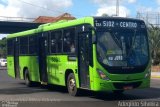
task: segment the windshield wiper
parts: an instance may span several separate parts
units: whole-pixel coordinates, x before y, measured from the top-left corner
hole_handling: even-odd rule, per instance
[[[121,50],[123,50],[122,47],[120,40],[118,40],[118,38],[114,35],[116,34],[112,32],[113,36],[114,37],[112,37],[115,42],[116,43],[118,47],[120,47]]]
[[[131,53],[133,49],[133,47],[135,43],[137,30],[135,30],[134,33],[133,37],[133,41],[130,47],[128,52],[127,57],[128,58]]]

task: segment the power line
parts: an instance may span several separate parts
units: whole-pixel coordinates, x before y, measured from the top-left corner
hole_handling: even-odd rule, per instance
[[[66,13],[64,11],[60,11],[60,9],[58,10],[54,10],[46,8],[45,7],[34,4],[27,2],[26,2],[22,0],[17,0],[19,1],[26,4],[30,5],[34,7],[36,7],[47,10],[51,12],[54,12],[52,11],[59,13]],[[77,16],[81,16],[83,15],[73,14]]]
[[[53,11],[59,13],[65,13],[63,12],[58,10],[54,10],[46,8],[45,7],[34,4],[27,2],[26,2],[22,0],[17,0],[19,1],[32,6],[35,7],[36,7],[47,10],[53,12]]]

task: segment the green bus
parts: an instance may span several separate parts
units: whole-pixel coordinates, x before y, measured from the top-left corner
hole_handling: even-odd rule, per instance
[[[63,86],[67,87],[69,94],[74,96],[78,94],[79,89],[85,89],[95,91],[112,91],[116,93],[121,93],[126,90],[141,88],[146,88],[150,87],[150,57],[148,37],[147,30],[145,23],[141,20],[129,18],[107,17],[86,17],[70,21],[65,21],[65,20],[54,23],[50,23],[41,25],[36,29],[34,29],[17,33],[11,34],[7,36],[7,64],[8,74],[12,77],[17,78],[24,79],[27,86],[31,86],[34,82],[38,82],[44,84],[51,84]]]

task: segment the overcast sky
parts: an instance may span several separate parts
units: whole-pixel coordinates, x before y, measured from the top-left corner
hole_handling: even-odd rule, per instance
[[[115,6],[116,4],[116,0],[0,0],[0,16],[17,17],[35,18],[39,16],[56,16],[66,12],[70,13],[74,16],[78,18],[86,16],[100,16],[105,13],[109,15],[114,15],[116,14],[116,10]],[[160,0],[119,0],[120,4],[120,8],[119,10],[120,16],[125,17],[127,16],[132,17],[136,17],[136,15],[137,11],[144,12],[149,11],[160,12]]]
[[[115,9],[116,0],[0,0],[0,16],[6,16],[23,17],[27,17],[32,18],[40,16],[54,16],[59,15],[65,12],[69,12],[70,13],[77,18],[87,16],[99,16],[105,13],[109,15],[115,15],[115,13],[116,7]],[[135,17],[138,10],[139,11],[159,11],[160,9],[160,0],[119,0],[120,4],[120,16],[126,16]]]

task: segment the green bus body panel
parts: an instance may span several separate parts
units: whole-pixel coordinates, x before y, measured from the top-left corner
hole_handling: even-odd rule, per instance
[[[93,51],[93,55],[94,61],[93,59],[94,65],[93,73],[91,73],[91,76],[93,76],[93,78],[91,78],[91,90],[98,91],[116,90],[117,90],[113,85],[113,83],[129,83],[133,82],[140,81],[142,82],[140,86],[136,88],[146,88],[150,87],[150,76],[147,78],[145,78],[145,74],[148,72],[151,72],[151,66],[150,62],[144,72],[140,73],[130,74],[111,74],[103,67],[98,63],[97,58],[96,51]],[[101,79],[97,71],[96,72],[96,68],[97,68],[103,71],[110,80],[105,80]],[[96,50],[96,46],[94,43],[93,48],[93,50]]]
[[[136,88],[146,88],[150,87],[150,76],[146,78],[144,78],[145,74],[145,73],[149,72],[149,69],[146,69],[143,73],[131,74],[126,75],[128,74],[123,75],[125,74],[115,74],[113,77],[115,78],[112,78],[112,75],[108,74],[108,76],[106,72],[105,72],[108,77],[110,77],[110,80],[105,80],[99,79],[101,78],[97,75],[99,74],[95,74],[94,79],[94,85],[92,89],[93,90],[97,91],[102,90],[100,91],[104,90],[102,91],[112,90],[116,90],[116,89],[113,85],[113,83],[130,83],[138,81],[142,82],[140,86]],[[128,76],[133,77],[127,80],[125,77],[126,76]],[[113,79],[117,78],[116,79],[116,80]],[[94,73],[96,73],[95,71]]]
[[[8,75],[14,78],[15,78],[14,65],[14,57],[12,56],[8,56],[7,59],[7,69]]]
[[[98,84],[95,83],[94,89],[92,90],[97,91],[108,91],[113,90],[117,90],[119,89],[115,88],[113,84],[116,83],[129,83],[138,82],[142,82],[140,86],[135,89],[149,88],[150,86],[150,78],[143,79],[139,80],[127,81],[109,81],[103,80],[99,78],[94,78],[94,82],[95,80]]]
[[[23,79],[24,79],[23,76],[24,76],[23,72],[25,67],[28,68],[29,73],[31,81],[35,81],[39,82],[40,81],[39,76],[39,69],[38,60],[37,56],[19,56],[19,60],[20,72],[20,78]]]
[[[68,61],[68,55],[49,55],[47,58],[47,65],[48,79],[48,83],[53,84],[61,85],[65,86],[66,85],[65,82],[65,71],[68,70],[72,70],[74,72],[77,84],[77,87],[79,87],[79,83],[78,74],[77,75],[76,71],[78,68],[78,64],[77,60],[75,61]],[[59,60],[55,61],[53,60],[53,58],[57,58]]]

